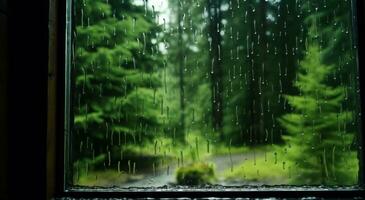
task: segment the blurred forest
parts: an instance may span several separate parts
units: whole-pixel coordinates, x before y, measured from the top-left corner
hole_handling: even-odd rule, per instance
[[[94,186],[143,187],[170,184],[199,185],[203,184],[250,185],[268,184],[323,185],[356,185],[358,180],[357,138],[359,131],[359,105],[358,70],[356,60],[356,44],[353,30],[351,0],[130,0],[74,0],[74,52],[72,64],[73,81],[72,100],[73,123],[70,154],[72,162],[73,178],[69,185]]]

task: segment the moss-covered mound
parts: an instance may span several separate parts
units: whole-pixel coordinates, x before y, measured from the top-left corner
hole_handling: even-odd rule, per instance
[[[176,174],[177,184],[182,185],[200,185],[211,184],[215,179],[214,167],[205,163],[194,163],[192,164],[187,166],[181,167],[178,169]]]

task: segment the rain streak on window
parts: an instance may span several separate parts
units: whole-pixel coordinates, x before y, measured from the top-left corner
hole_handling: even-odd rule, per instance
[[[71,186],[134,187],[152,187],[184,185],[189,187],[215,184],[227,186],[256,185],[314,185],[337,186],[358,184],[359,161],[357,155],[362,146],[358,143],[360,111],[358,72],[350,0],[333,1],[325,0],[74,0],[73,23],[72,86],[70,162]]]

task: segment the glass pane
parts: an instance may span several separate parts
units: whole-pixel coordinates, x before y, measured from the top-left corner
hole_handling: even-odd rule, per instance
[[[71,67],[72,74],[71,139],[69,152],[73,186],[140,187],[150,187],[183,185],[192,186],[214,184],[229,186],[244,185],[318,185],[333,186],[358,184],[359,160],[357,156],[360,114],[358,76],[350,0],[335,1],[329,0],[104,0],[74,0],[73,16],[74,20],[73,43],[75,47]]]

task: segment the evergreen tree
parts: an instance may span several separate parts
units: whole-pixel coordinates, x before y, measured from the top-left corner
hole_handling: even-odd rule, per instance
[[[167,84],[168,88],[167,97],[171,112],[176,113],[175,118],[171,120],[175,130],[176,138],[182,142],[182,135],[186,135],[190,132],[197,132],[206,134],[212,132],[211,124],[212,124],[211,102],[206,100],[211,98],[210,82],[211,84],[210,74],[211,68],[208,60],[209,56],[208,49],[209,49],[208,38],[208,19],[204,14],[207,8],[206,4],[206,0],[169,0],[169,6],[172,12],[169,27],[165,32],[165,38],[169,45],[168,54],[168,73]]]
[[[348,179],[346,171],[343,167],[352,153],[349,148],[354,135],[348,131],[347,125],[351,120],[351,113],[343,109],[342,104],[346,95],[342,86],[333,87],[328,85],[328,81],[329,75],[334,71],[334,66],[326,65],[322,64],[321,51],[317,44],[312,44],[308,49],[305,58],[300,63],[300,67],[298,77],[294,84],[299,91],[299,95],[290,95],[284,96],[295,112],[282,116],[279,120],[280,124],[286,129],[289,135],[284,137],[287,143],[292,148],[288,152],[289,159],[293,160],[296,164],[295,169],[297,170],[295,177],[295,181],[307,184],[342,184]]]
[[[224,141],[223,124],[223,119],[224,115],[223,110],[224,110],[223,103],[224,81],[223,83],[224,73],[222,62],[223,53],[222,46],[222,37],[221,33],[222,29],[222,13],[221,8],[222,4],[222,0],[207,0],[207,7],[209,22],[209,29],[208,33],[211,45],[211,49],[209,52],[209,62],[207,62],[211,64],[211,70],[210,74],[211,80],[211,100],[212,106],[211,110],[212,114],[212,127],[214,131],[218,133],[220,141]]]
[[[353,26],[356,26],[353,21],[352,5],[353,1],[339,1],[313,0],[311,1],[304,1],[300,3],[302,5],[300,10],[306,17],[302,24],[306,24],[312,30],[308,30],[308,41],[313,38],[317,39],[320,48],[323,56],[323,64],[331,65],[335,65],[336,67],[331,73],[329,80],[329,85],[340,85],[344,86],[347,101],[343,103],[345,109],[353,112],[352,122],[349,124],[348,128],[355,132],[359,131],[360,118],[358,114],[357,114],[360,109],[360,100],[358,97],[359,84],[358,75],[358,67],[356,61],[356,45],[354,37],[356,34],[353,33]],[[358,140],[354,138],[354,144],[356,144]]]
[[[226,142],[232,141],[232,145],[259,145],[283,142],[281,136],[286,133],[277,124],[275,119],[287,111],[286,103],[282,97],[283,94],[294,94],[292,84],[297,67],[297,60],[301,57],[300,53],[304,44],[303,15],[299,14],[298,4],[294,1],[289,0],[275,1],[263,1],[250,0],[242,1],[228,0],[224,2],[229,5],[228,10],[223,12],[223,19],[227,21],[223,27],[224,34],[222,45],[223,53],[223,65],[225,70],[224,91],[224,125]]]
[[[159,41],[156,33],[159,29],[150,15],[155,15],[142,6],[133,5],[130,1],[106,0],[84,0],[76,2],[76,8],[80,14],[76,19],[76,30],[75,41],[76,45],[74,65],[75,81],[74,109],[73,150],[73,161],[86,158],[93,161],[100,156],[104,158],[104,167],[115,165],[121,159],[121,152],[124,146],[129,144],[140,145],[145,141],[153,139],[155,135],[161,133],[163,120],[166,116],[163,105],[163,100],[158,89],[161,85],[161,77],[160,70],[163,66],[159,50],[152,40]]]

